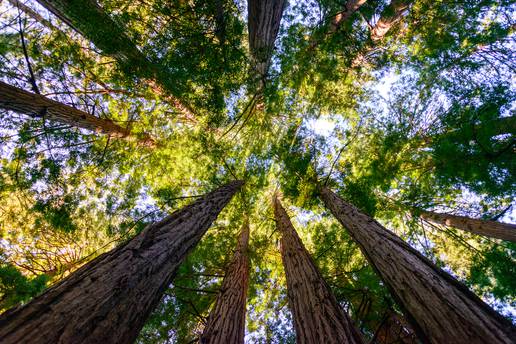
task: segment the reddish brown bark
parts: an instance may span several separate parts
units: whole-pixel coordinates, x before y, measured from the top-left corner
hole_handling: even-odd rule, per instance
[[[362,343],[361,337],[347,314],[343,311],[329,287],[321,275],[309,253],[304,246],[279,200],[275,197],[273,202],[277,229],[281,234],[281,253],[286,276],[288,301],[293,317],[297,343],[302,344],[307,343],[312,344],[325,343],[329,344]]]
[[[516,331],[513,325],[497,313],[461,283],[439,268],[393,233],[386,229],[373,219],[346,202],[326,187],[321,188],[321,197],[325,204],[358,244],[369,262],[375,269],[399,304],[403,308],[408,319],[422,341],[432,343],[463,343],[467,344],[496,343],[513,343],[516,336]]]
[[[327,30],[322,38],[326,37],[333,34],[338,31],[340,27],[344,25],[351,17],[367,0],[349,0],[343,5],[343,10],[336,14],[331,18],[330,24]],[[309,44],[309,52],[313,51],[322,40],[312,37]]]
[[[371,39],[374,41],[379,41],[390,31],[393,26],[401,20],[409,8],[409,7],[413,0],[392,0],[382,13],[381,16],[371,30]]]
[[[333,34],[363,5],[368,0],[348,0],[344,5],[343,10],[335,15],[331,20],[330,26],[328,30],[328,34]]]
[[[382,322],[376,331],[374,336],[370,343],[371,344],[415,344],[419,343],[414,332],[403,318],[393,311],[388,311],[382,321]]]
[[[96,0],[37,0],[42,6],[46,8],[66,24],[89,40],[105,54],[112,57],[127,70],[149,82],[153,81],[158,86],[154,87],[168,102],[176,107],[183,115],[192,116],[193,111],[190,106],[180,99],[176,86],[176,80],[171,79],[166,69],[161,65],[150,60],[140,50],[127,34],[126,29],[120,25],[107,14]]]
[[[249,237],[249,225],[246,220],[242,228],[237,247],[231,262],[226,272],[221,289],[216,302],[209,316],[201,338],[201,343],[208,344],[244,343],[245,327],[246,303],[249,275],[249,262],[247,252]]]
[[[0,81],[0,107],[5,109],[32,116],[44,118],[48,120],[69,124],[80,128],[98,132],[102,132],[113,137],[124,138],[134,138],[129,130],[118,125],[112,121],[107,119],[101,119],[86,112],[58,102],[45,97],[7,84]],[[139,143],[150,146],[154,145],[154,140],[147,135],[143,138],[138,140]]]
[[[138,235],[123,245],[96,258],[24,306],[12,309],[0,316],[0,342],[4,344],[27,343],[39,344],[44,343],[132,343],[135,339],[150,313],[173,278],[177,269],[191,249],[195,246],[223,208],[242,184],[240,180],[228,184],[210,193],[191,204],[175,212],[161,221],[147,227]]]
[[[252,57],[252,66],[262,81],[266,78],[274,48],[274,43],[278,34],[282,15],[287,3],[285,0],[248,0],[248,20],[249,46]]]
[[[422,211],[420,216],[424,219],[437,224],[448,226],[472,233],[485,236],[509,241],[516,242],[516,225],[512,224],[471,218],[467,217],[441,213],[437,213],[429,211]]]

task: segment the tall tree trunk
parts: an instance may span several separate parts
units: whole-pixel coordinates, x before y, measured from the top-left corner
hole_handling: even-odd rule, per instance
[[[380,17],[376,23],[371,29],[370,34],[371,40],[359,53],[352,61],[352,66],[356,67],[367,63],[368,55],[377,50],[374,44],[382,40],[395,25],[402,20],[414,0],[392,0],[390,4],[383,10]]]
[[[303,344],[334,343],[362,343],[362,339],[347,314],[343,311],[329,287],[321,275],[309,253],[304,246],[293,226],[286,212],[277,197],[274,197],[274,210],[277,229],[281,234],[281,253],[286,275],[288,300],[293,317],[297,343]]]
[[[201,343],[206,344],[214,344],[218,343],[223,344],[230,343],[235,344],[244,343],[246,306],[246,302],[249,274],[249,262],[247,253],[249,237],[249,225],[247,219],[242,228],[236,251],[225,275],[222,286],[215,305],[209,315],[208,320],[201,337]]]
[[[389,310],[384,317],[380,325],[376,331],[370,343],[371,344],[415,344],[419,343],[415,334],[406,321],[395,312],[391,310]]]
[[[367,0],[347,0],[343,7],[343,10],[335,15],[331,20],[330,26],[328,30],[328,34],[332,34],[336,32],[362,5],[366,3]]]
[[[193,112],[189,105],[179,100],[175,80],[170,79],[168,71],[160,65],[149,60],[139,49],[127,34],[126,30],[108,15],[101,7],[96,0],[37,0],[42,6],[46,8],[62,21],[89,40],[104,53],[114,58],[123,68],[139,77],[155,82],[155,90],[159,92],[186,117],[192,117]]]
[[[447,273],[436,267],[433,263],[394,234],[386,229],[373,219],[346,202],[326,187],[321,187],[321,197],[325,204],[358,244],[369,262],[373,266],[405,313],[421,340],[430,343],[465,343],[469,344],[482,343],[514,343],[516,331],[513,325],[497,313],[467,288]]]
[[[322,39],[333,34],[339,30],[363,4],[365,4],[367,0],[349,0],[344,3],[343,10],[334,15],[331,19],[330,24]],[[312,36],[309,43],[309,52],[311,53],[317,46],[322,40]]]
[[[282,15],[287,3],[285,0],[248,0],[248,20],[249,46],[252,58],[252,67],[258,75],[260,82],[259,88],[262,88],[267,76],[275,41],[278,34]]]
[[[495,221],[476,219],[467,217],[441,213],[437,213],[429,211],[422,211],[420,216],[424,219],[437,224],[448,226],[472,233],[514,242],[516,242],[516,224],[503,223]]]
[[[150,313],[160,300],[162,293],[168,286],[175,275],[177,269],[189,252],[194,248],[211,224],[243,183],[239,181],[234,181],[210,193],[191,204],[175,212],[161,221],[148,226],[138,235],[123,245],[96,258],[24,306],[12,309],[0,316],[0,340],[3,344],[28,343],[132,343],[135,339]]]
[[[402,19],[404,15],[407,11],[410,5],[415,0],[392,0],[390,4],[385,8],[381,15],[379,19],[376,23],[371,30],[371,39],[374,41],[378,41],[382,39],[392,27]]]
[[[129,130],[118,125],[112,121],[107,119],[101,119],[86,112],[58,102],[45,97],[7,84],[0,81],[0,108],[17,112],[23,114],[72,125],[76,127],[93,131],[100,131],[113,137],[124,138],[134,138]],[[154,145],[154,141],[150,136],[146,135],[143,139],[139,139],[139,143],[150,146]]]

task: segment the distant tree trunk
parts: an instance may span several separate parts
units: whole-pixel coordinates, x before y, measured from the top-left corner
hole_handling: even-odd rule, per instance
[[[362,5],[366,3],[367,0],[349,0],[344,3],[343,10],[336,14],[331,20],[330,26],[327,34],[332,34],[336,32]]]
[[[384,317],[380,325],[376,331],[370,343],[371,344],[415,344],[419,343],[415,334],[406,321],[395,312],[391,310],[389,310]]]
[[[138,235],[126,243],[96,258],[24,306],[10,310],[0,316],[0,340],[3,344],[28,343],[36,344],[47,343],[132,343],[135,339],[150,313],[160,300],[162,294],[173,278],[179,266],[187,255],[197,244],[211,224],[243,183],[240,181],[234,181],[208,194],[157,223],[148,226]]]
[[[376,23],[371,30],[371,39],[374,41],[378,41],[382,39],[393,26],[401,20],[411,4],[415,1],[411,0],[392,0],[390,4],[385,8],[381,15],[379,19]]]
[[[20,1],[18,0],[8,0],[8,1],[12,6],[17,8],[23,12],[28,16],[43,25],[50,29],[56,29],[51,23],[35,11],[30,8]]]
[[[248,20],[249,46],[252,58],[251,64],[261,82],[260,86],[263,86],[263,83],[267,76],[275,41],[278,34],[282,15],[287,3],[285,0],[248,0]]]
[[[368,55],[378,50],[374,43],[381,41],[394,26],[403,19],[410,6],[415,0],[392,0],[390,4],[383,10],[380,17],[370,31],[371,42],[368,43],[352,61],[352,66],[359,66],[367,63]]]
[[[214,307],[211,311],[208,320],[201,337],[201,343],[206,344],[214,344],[218,343],[223,344],[230,343],[235,344],[244,343],[246,306],[246,302],[249,274],[249,264],[247,252],[249,237],[249,225],[246,220],[242,228],[237,248],[235,252],[232,260],[226,272],[221,289]]]
[[[516,331],[512,324],[492,309],[466,287],[448,274],[437,267],[433,263],[394,234],[386,229],[373,219],[346,202],[326,187],[321,187],[321,197],[325,204],[355,240],[370,263],[375,269],[405,313],[421,340],[430,343],[465,343],[469,344],[482,343],[514,343]]]
[[[330,24],[327,30],[322,37],[312,36],[310,39],[308,47],[309,47],[308,52],[311,53],[324,38],[333,34],[339,30],[351,17],[367,0],[347,0],[343,7],[343,10],[334,15],[330,20]]]
[[[100,131],[113,137],[122,138],[134,138],[129,130],[118,125],[112,121],[107,119],[101,119],[86,112],[58,102],[45,97],[7,84],[0,81],[0,108],[17,112],[23,114],[47,119],[53,121],[72,125],[76,127],[98,132]],[[139,143],[150,146],[154,145],[154,141],[150,136],[146,135],[143,139],[139,139]]]
[[[516,242],[516,224],[503,223],[495,221],[476,219],[467,217],[441,213],[437,213],[429,211],[422,211],[420,215],[425,220],[442,225],[453,227],[461,230],[480,235],[509,241]]]
[[[151,61],[144,55],[127,34],[126,29],[120,25],[105,12],[96,0],[37,0],[42,6],[46,8],[62,21],[89,40],[104,53],[114,58],[125,70],[145,79],[150,79],[156,82],[154,89],[164,95],[166,99],[186,116],[191,118],[193,112],[191,108],[179,99],[175,81],[170,78],[168,72],[162,66]]]
[[[297,340],[298,344],[339,343],[363,343],[361,338],[349,317],[343,310],[318,270],[313,260],[297,234],[286,212],[277,197],[274,197],[274,210],[277,229],[281,234],[281,253],[286,275],[288,300],[293,317]]]

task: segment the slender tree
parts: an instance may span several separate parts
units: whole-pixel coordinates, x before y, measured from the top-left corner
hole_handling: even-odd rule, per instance
[[[76,127],[93,131],[100,131],[113,137],[124,138],[134,138],[129,129],[120,126],[108,119],[102,119],[90,114],[86,112],[50,99],[41,95],[29,92],[19,88],[7,84],[0,81],[0,107],[5,109],[32,116],[72,125]],[[138,140],[141,144],[150,146],[154,145],[154,141],[149,135],[145,135],[143,138]]]
[[[123,245],[98,257],[43,293],[25,306],[9,310],[0,317],[0,342],[5,343],[132,343],[135,339],[150,313],[159,301],[163,292],[172,280],[179,266],[191,249],[197,244],[211,224],[243,183],[240,181],[234,181],[210,193],[191,204],[175,212],[161,221],[148,226],[138,235]]]
[[[168,102],[172,104],[186,117],[192,117],[192,111],[189,105],[180,100],[176,85],[176,81],[172,79],[166,69],[158,63],[151,61],[139,49],[127,34],[126,30],[108,15],[96,0],[37,0],[41,5],[46,8],[62,21],[88,39],[106,54],[113,57],[123,68],[138,76],[153,82],[155,91],[164,95]]]
[[[321,187],[321,197],[325,204],[358,244],[369,262],[375,269],[399,304],[404,310],[421,340],[431,343],[513,343],[516,333],[514,326],[486,304],[466,287],[434,264],[390,231],[386,229],[372,218],[361,212],[355,207],[347,203],[326,187]]]
[[[392,0],[390,4],[383,10],[381,15],[379,19],[371,29],[371,39],[374,41],[379,41],[390,31],[393,26],[401,20],[409,8],[413,0]]]
[[[454,227],[455,228],[472,233],[485,236],[509,241],[516,242],[516,224],[503,223],[496,221],[484,220],[471,218],[464,216],[459,216],[450,214],[431,212],[433,211],[421,211],[420,216],[424,219],[437,224]]]
[[[297,343],[363,343],[361,338],[349,317],[343,310],[318,270],[313,260],[301,241],[288,216],[277,197],[273,199],[276,224],[277,228],[281,234],[281,253],[286,275],[289,305],[293,314]]]
[[[236,343],[244,343],[245,327],[246,303],[249,275],[249,261],[247,253],[249,238],[249,225],[247,219],[242,227],[237,247],[231,262],[226,272],[221,289],[214,307],[211,311],[209,316],[201,338],[201,343]]]

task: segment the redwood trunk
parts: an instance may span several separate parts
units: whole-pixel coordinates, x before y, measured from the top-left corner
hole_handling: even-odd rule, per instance
[[[249,237],[249,225],[246,221],[242,228],[237,248],[225,275],[220,293],[215,304],[209,316],[201,338],[201,343],[206,344],[223,344],[230,343],[235,344],[244,343],[245,327],[246,303],[249,275],[249,262],[247,252]]]
[[[223,208],[243,183],[236,180],[210,193],[193,203],[175,212],[161,221],[147,227],[138,235],[123,245],[96,258],[24,306],[12,309],[0,316],[0,340],[3,344],[28,343],[36,344],[47,343],[132,343],[135,339],[150,313],[160,300],[161,295],[171,282],[179,266],[191,249],[195,246]]]
[[[472,233],[485,236],[509,241],[516,242],[516,225],[494,221],[475,219],[463,216],[431,212],[432,211],[422,211],[421,216],[422,218],[438,224],[452,227]]]
[[[394,25],[400,21],[403,17],[405,13],[408,9],[413,0],[392,0],[391,2],[382,13],[380,18],[374,26],[371,31],[371,39],[374,41],[378,41],[382,39]]]
[[[337,301],[296,232],[279,200],[275,196],[274,203],[274,209],[277,228],[281,235],[281,253],[286,276],[288,300],[293,317],[297,343],[304,344],[314,344],[325,343],[329,344],[362,343],[362,339],[348,316],[339,305]]]
[[[402,317],[401,317],[393,311],[388,311],[381,324],[377,330],[370,344],[415,344],[419,343],[414,332]]]
[[[86,112],[58,102],[37,94],[12,86],[0,81],[0,107],[9,110],[36,117],[41,117],[49,120],[72,125],[76,127],[93,131],[100,131],[113,137],[124,138],[132,138],[130,130],[122,127],[107,119],[101,119]],[[154,141],[148,136],[138,142],[148,145],[153,145]]]
[[[46,8],[62,21],[89,40],[105,54],[112,57],[127,70],[142,78],[149,79],[156,82],[155,90],[161,93],[165,92],[164,97],[186,116],[191,117],[193,112],[189,106],[179,100],[175,80],[171,80],[168,76],[167,70],[160,65],[152,62],[144,55],[127,34],[126,30],[106,13],[96,0],[37,0],[42,6]]]
[[[349,0],[343,5],[343,10],[335,15],[332,19],[328,30],[328,34],[332,34],[336,32],[362,5],[366,3],[366,0]]]
[[[421,340],[430,343],[482,344],[489,343],[514,343],[516,331],[513,325],[492,309],[466,287],[448,274],[437,267],[433,263],[370,217],[362,213],[355,207],[347,203],[324,186],[321,190],[321,197],[326,205],[359,245],[363,253],[382,279],[406,314]]]
[[[287,4],[285,0],[248,0],[248,20],[249,46],[252,58],[252,64],[259,77],[262,81],[266,78],[270,63],[271,58],[274,48],[274,43],[278,34],[281,20],[283,12]]]

